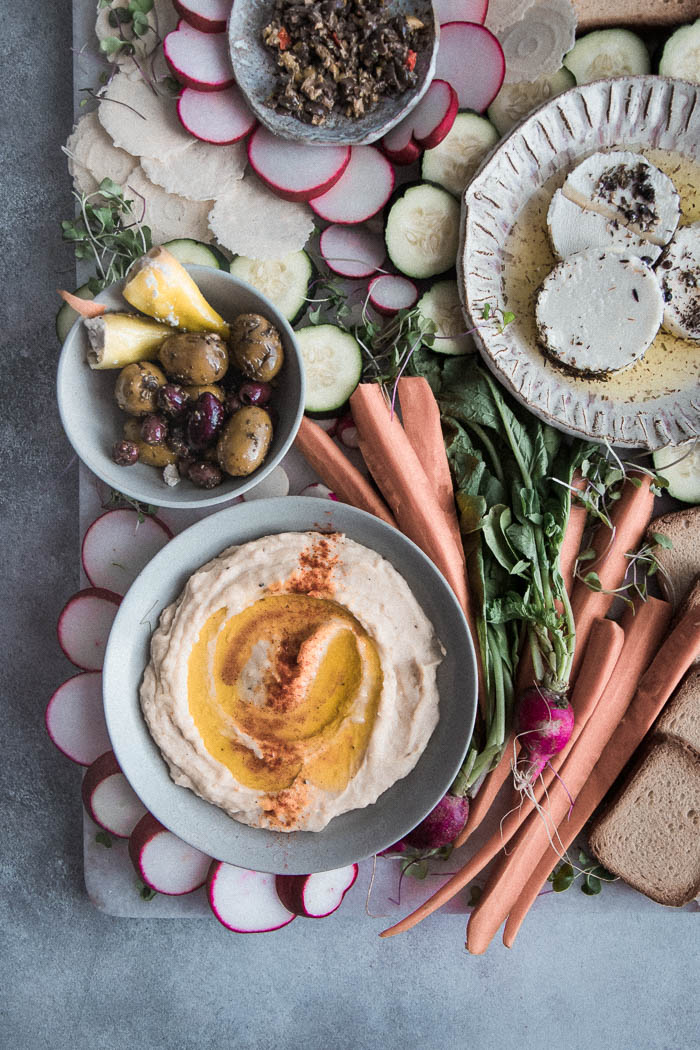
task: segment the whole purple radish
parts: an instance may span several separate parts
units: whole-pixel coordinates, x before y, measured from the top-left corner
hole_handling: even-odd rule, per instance
[[[574,713],[566,698],[539,685],[535,685],[525,691],[520,697],[517,715],[517,732],[521,750],[521,763],[519,763],[517,779],[523,790],[532,787],[550,760],[564,748],[570,739],[574,725]]]
[[[450,845],[465,826],[469,812],[469,798],[450,794],[446,794],[428,815],[410,833],[405,836],[403,841],[414,848],[423,849],[436,849]]]

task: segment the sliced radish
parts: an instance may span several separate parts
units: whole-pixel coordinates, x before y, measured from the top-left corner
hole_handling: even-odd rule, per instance
[[[314,483],[305,487],[300,493],[301,496],[328,499],[334,501],[338,501],[338,496],[322,483]]]
[[[227,25],[227,21],[232,9],[232,0],[173,0],[173,5],[176,11],[191,25],[202,32],[211,33],[225,32]]]
[[[345,895],[355,882],[358,874],[358,864],[352,864],[339,869],[315,874],[290,876],[276,875],[276,891],[283,905],[295,914],[311,918],[321,918],[330,915],[339,908]]]
[[[280,139],[263,126],[259,126],[248,141],[248,159],[254,171],[279,197],[294,202],[305,202],[324,193],[336,184],[348,166],[351,158],[350,146],[320,146]]]
[[[158,893],[175,896],[191,893],[205,884],[213,858],[188,844],[167,829],[151,813],[146,813],[135,826],[129,837],[129,855],[136,872],[144,883]]]
[[[363,227],[348,228],[339,224],[333,224],[322,232],[319,244],[320,250],[325,262],[332,271],[344,277],[353,278],[367,277],[375,273],[384,261],[386,250],[382,234]]]
[[[393,167],[386,157],[377,148],[370,146],[353,146],[351,152],[349,164],[338,181],[329,191],[309,201],[311,208],[320,217],[328,221],[344,224],[357,224],[370,218],[383,208],[392,193],[395,179]]]
[[[281,466],[277,466],[265,477],[242,497],[245,502],[262,499],[282,497],[288,495],[289,491],[289,478],[286,472]]]
[[[336,435],[341,444],[349,448],[359,448],[360,443],[359,438],[359,433],[351,413],[348,412],[337,422]]]
[[[179,119],[185,129],[198,139],[217,145],[228,145],[240,140],[254,128],[257,122],[255,118],[236,84],[224,90],[213,92],[196,90],[188,87],[183,90],[177,104],[177,111]]]
[[[431,149],[440,144],[452,128],[458,111],[458,101],[456,92],[451,85],[444,80],[433,80],[423,98],[409,115],[383,137],[382,148],[389,158],[395,161],[397,157],[411,158],[398,163],[411,163],[423,149]]]
[[[114,753],[110,750],[101,755],[87,770],[82,785],[82,797],[85,808],[95,823],[116,837],[128,838],[136,825],[147,812],[121,771]]]
[[[229,54],[228,35],[224,32],[216,33],[202,32],[183,19],[178,24],[177,29],[166,36],[163,43],[163,51],[168,64],[176,78],[185,86],[205,92],[217,91],[231,86],[234,82],[233,73]]]
[[[155,517],[145,516],[131,509],[118,509],[107,512],[94,521],[85,533],[81,552],[83,568],[92,586],[105,588],[120,595],[125,594],[132,582],[148,562],[173,536],[167,525]]]
[[[88,766],[111,747],[103,712],[102,695],[102,677],[100,672],[90,671],[75,675],[59,686],[49,701],[45,716],[46,727],[51,740],[64,755],[78,764]]]
[[[212,865],[208,885],[209,903],[216,918],[231,931],[242,933],[271,932],[289,924],[296,916],[283,905],[276,891],[274,875],[252,871],[234,866],[224,862],[216,862]]]
[[[449,82],[457,93],[460,109],[471,109],[481,113],[489,106],[498,93],[505,75],[505,61],[501,45],[495,36],[483,26],[469,22],[455,21],[441,26],[435,77]]]
[[[82,590],[69,599],[59,616],[57,632],[59,645],[69,660],[82,670],[91,671],[101,670],[108,636],[122,596],[108,589],[91,587]]]
[[[487,0],[433,0],[433,6],[440,26],[450,22],[469,22],[484,25],[489,5]],[[176,7],[179,5],[176,0]]]
[[[369,285],[369,298],[371,303],[378,312],[390,316],[395,314],[402,309],[410,309],[418,301],[419,293],[415,283],[408,278],[396,275],[381,275],[372,279]]]

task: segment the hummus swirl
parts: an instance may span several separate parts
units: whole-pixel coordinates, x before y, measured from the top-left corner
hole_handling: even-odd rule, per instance
[[[344,536],[310,532],[281,534],[228,549],[192,575],[179,599],[164,611],[151,643],[151,658],[141,686],[141,705],[147,724],[169,767],[173,779],[246,824],[278,830],[320,830],[337,814],[367,805],[415,766],[439,718],[436,671],[443,654],[432,627],[403,579],[385,559]]]

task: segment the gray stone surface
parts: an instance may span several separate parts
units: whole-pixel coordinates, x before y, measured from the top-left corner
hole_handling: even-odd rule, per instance
[[[3,232],[0,266],[3,398],[0,420],[3,579],[0,804],[0,1049],[5,1050],[174,1050],[202,1050],[228,1043],[242,1050],[343,1050],[347,1048],[486,1048],[562,1046],[663,1050],[696,1047],[700,1018],[697,995],[698,915],[644,905],[617,909],[600,899],[550,897],[538,904],[511,953],[496,942],[484,958],[469,958],[463,950],[464,926],[458,915],[436,916],[411,933],[387,942],[377,939],[382,920],[349,920],[341,913],[322,923],[298,921],[276,935],[238,937],[205,920],[119,920],[94,911],[83,890],[79,771],[54,750],[43,730],[43,710],[52,689],[72,671],[56,646],[54,628],[58,611],[77,585],[77,470],[53,405],[54,368],[58,350],[53,333],[56,286],[73,284],[73,260],[60,241],[58,220],[71,212],[70,189],[60,148],[72,121],[70,6],[68,0],[0,3],[1,72],[0,198]]]

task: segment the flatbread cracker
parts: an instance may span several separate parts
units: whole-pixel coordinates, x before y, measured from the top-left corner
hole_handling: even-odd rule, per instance
[[[228,191],[235,181],[242,178],[247,162],[247,154],[244,144],[239,142],[228,146],[220,146],[192,139],[191,144],[186,150],[168,156],[165,161],[143,156],[142,167],[149,179],[169,192],[178,194],[191,200],[211,200]]]
[[[167,94],[156,94],[152,88],[139,74],[119,71],[105,88],[97,113],[101,124],[116,146],[137,157],[148,156],[164,160],[169,154],[185,149],[192,144],[192,137],[181,127],[177,115],[175,98]]]
[[[207,222],[212,201],[199,202],[191,201],[177,195],[170,194],[150,181],[139,165],[129,176],[125,190],[127,198],[134,200],[134,212],[140,218],[144,201],[145,211],[142,222],[151,229],[152,239],[154,245],[178,238],[189,238],[206,242],[212,241]]]
[[[64,150],[68,157],[68,168],[78,192],[89,194],[97,190],[100,182],[105,178],[110,178],[121,186],[138,163],[136,158],[116,147],[98,120],[97,113],[93,111],[85,114],[79,119],[65,145]]]
[[[254,175],[248,174],[224,194],[217,198],[209,215],[209,227],[219,243],[234,253],[257,259],[279,258],[303,248],[314,229],[313,213],[307,205],[282,200],[265,187]]]

